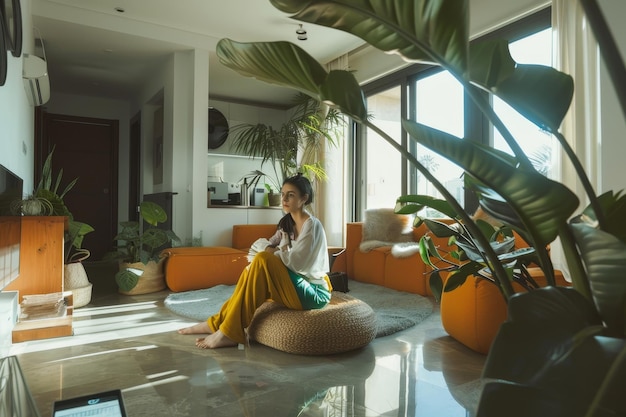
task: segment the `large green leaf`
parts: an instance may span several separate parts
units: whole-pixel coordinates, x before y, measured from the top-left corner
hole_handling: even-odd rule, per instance
[[[529,120],[541,128],[554,132],[558,131],[563,119],[569,108],[573,94],[574,85],[572,77],[551,67],[538,65],[517,64],[510,55],[507,39],[499,39],[473,43],[470,47],[470,62],[469,69],[471,82],[478,85],[499,97]]]
[[[592,334],[601,330],[601,320],[590,301],[573,288],[553,287],[545,287],[524,293],[518,293],[510,298],[508,304],[508,320],[502,326],[491,347],[489,356],[485,364],[483,376],[490,378],[499,378],[522,383],[528,383],[540,372],[547,363],[563,354],[575,343],[574,336],[588,328],[593,328]]]
[[[238,42],[228,39],[221,39],[217,45],[216,51],[221,63],[245,76],[255,78],[266,82],[296,89],[321,101],[319,86],[324,82],[328,74],[317,61],[297,46],[288,42],[254,42],[246,43]]]
[[[579,248],[587,272],[595,303],[610,333],[622,337],[626,336],[626,274],[626,244],[610,234],[581,223],[570,225]]]
[[[457,219],[458,215],[450,203],[445,200],[426,195],[407,195],[405,196],[400,196],[396,201],[396,212],[402,214],[411,214],[425,207],[429,207],[434,209],[446,216]]]
[[[137,285],[139,278],[139,276],[130,270],[126,268],[117,272],[115,276],[116,283],[121,290],[127,292],[133,289]]]
[[[336,107],[344,113],[349,115],[358,121],[367,121],[367,115],[364,96],[353,74],[347,71],[335,70],[328,73],[317,61],[301,48],[289,42],[270,42],[242,43],[227,39],[221,39],[217,46],[217,54],[222,64],[236,71],[242,75],[285,87],[293,88],[321,102],[325,102]]]
[[[275,7],[284,12],[292,14],[294,19],[337,29],[356,35],[375,47],[385,52],[398,54],[409,61],[437,63],[461,75],[465,73],[468,58],[469,20],[469,9],[467,0],[417,0],[413,1],[399,0],[380,1],[360,0],[270,0]]]
[[[434,151],[460,166],[470,175],[474,177],[494,191],[513,208],[526,229],[533,238],[532,246],[545,247],[556,238],[560,225],[564,224],[578,206],[578,198],[565,186],[557,182],[550,180],[533,170],[527,170],[517,167],[512,161],[510,156],[504,153],[469,140],[460,139],[446,133],[415,122],[403,120],[403,125],[411,137],[421,144]]]
[[[167,222],[167,214],[161,206],[156,203],[148,201],[143,201],[140,205],[140,214],[144,221],[153,226],[157,226],[157,224]]]
[[[614,192],[612,190],[598,196],[598,201],[605,215],[606,231],[617,237],[617,238],[626,243],[626,194],[622,194],[622,191]],[[591,206],[587,206],[583,212],[589,222],[595,222],[597,218],[594,211]]]

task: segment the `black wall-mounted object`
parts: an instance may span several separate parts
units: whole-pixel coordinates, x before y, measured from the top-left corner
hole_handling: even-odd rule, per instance
[[[4,29],[5,45],[7,51],[11,51],[14,57],[20,57],[22,52],[22,42],[23,38],[22,31],[22,17],[20,0],[0,0],[0,13],[2,17]]]
[[[4,20],[3,15],[0,14],[0,86],[4,85],[6,81],[7,71],[7,60],[5,36],[4,25]]]
[[[209,108],[208,127],[209,132],[208,135],[208,150],[216,149],[223,145],[227,138],[229,133],[229,127],[228,122],[224,115],[218,110],[214,108]]]

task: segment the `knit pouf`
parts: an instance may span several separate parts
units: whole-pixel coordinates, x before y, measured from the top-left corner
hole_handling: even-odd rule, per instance
[[[369,305],[360,300],[340,292],[333,292],[330,303],[322,309],[302,311],[289,309],[279,304],[269,301],[265,303],[256,311],[253,319],[248,329],[250,339],[267,346],[289,353],[307,355],[324,355],[345,352],[366,346],[375,338],[377,329],[375,313]]]

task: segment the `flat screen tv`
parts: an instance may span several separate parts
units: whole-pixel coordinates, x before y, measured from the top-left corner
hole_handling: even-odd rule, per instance
[[[0,291],[19,275],[19,269],[21,230],[21,216],[19,212],[15,213],[11,208],[12,203],[23,198],[23,180],[0,164]]]

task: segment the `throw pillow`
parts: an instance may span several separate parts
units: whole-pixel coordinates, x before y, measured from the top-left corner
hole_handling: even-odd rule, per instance
[[[376,209],[370,209],[366,210],[364,220],[362,236],[362,242],[371,241],[394,242],[392,243],[403,242],[409,242],[413,241],[412,226],[412,216],[396,214],[392,208],[378,208]]]

